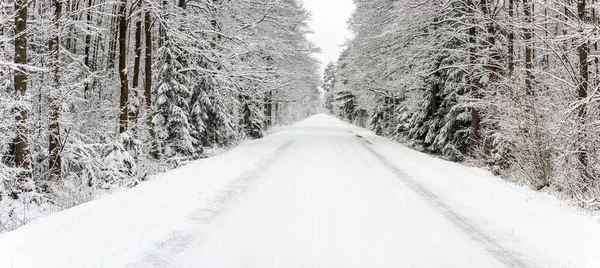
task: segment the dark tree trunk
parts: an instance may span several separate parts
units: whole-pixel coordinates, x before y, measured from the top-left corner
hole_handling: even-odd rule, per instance
[[[85,56],[84,61],[85,66],[91,71],[94,71],[90,63],[90,53],[92,37],[91,34],[87,34],[85,38],[85,42],[84,53]],[[84,98],[88,98],[89,93],[90,89],[90,83],[86,81],[84,88]],[[93,23],[92,22],[92,12],[88,11],[87,10],[86,21],[89,24]],[[88,0],[88,5],[86,7],[91,8],[93,4],[93,0]]]
[[[534,93],[533,88],[533,76],[532,72],[533,66],[533,46],[532,42],[533,34],[531,29],[533,20],[532,17],[531,7],[530,0],[523,0],[525,21],[526,21],[526,25],[524,29],[525,55],[525,62],[526,76],[525,78],[526,94],[532,97]]]
[[[435,115],[439,108],[439,104],[438,95],[440,87],[439,83],[436,81],[435,81],[431,88],[430,104],[431,110],[430,109],[431,115],[431,116]],[[434,77],[439,78],[439,77],[436,71],[436,75],[434,75]]]
[[[275,106],[274,110],[273,121],[275,124],[279,124],[278,120],[279,108],[279,103],[276,101],[275,100],[274,106]]]
[[[15,37],[14,45],[15,49],[14,62],[18,67],[14,72],[14,87],[17,96],[24,97],[27,91],[28,79],[27,74],[22,70],[27,63],[27,28],[28,0],[15,0],[14,4],[16,13],[14,20],[15,28],[14,27]],[[27,133],[27,125],[28,113],[25,107],[16,106],[16,119],[17,134],[14,141],[15,155],[14,160],[15,166],[27,170],[19,175],[22,177],[31,177]]]
[[[593,46],[594,52],[597,54],[594,56],[595,76],[594,83],[593,87],[597,87],[599,82],[600,76],[600,71],[599,67],[600,61],[599,57],[597,56],[599,51],[598,50],[598,41],[594,41]],[[596,12],[596,8],[592,8],[592,15],[591,22],[595,24],[596,25],[598,25],[598,20]],[[592,0],[592,6],[596,6],[596,0]]]
[[[55,8],[54,25],[55,35],[49,40],[49,50],[51,54],[53,69],[53,85],[55,92],[50,94],[49,99],[50,112],[49,121],[49,167],[52,180],[57,180],[62,177],[61,152],[61,143],[59,117],[60,117],[60,100],[58,94],[60,94],[60,60],[59,56],[60,44],[60,21],[62,14],[62,1],[56,0],[52,0]]]
[[[132,106],[130,112],[130,116],[129,120],[131,124],[131,127],[134,137],[137,137],[137,121],[139,114],[139,86],[141,62],[141,55],[142,49],[141,45],[142,17],[142,2],[144,1],[139,0],[137,8],[139,8],[140,16],[135,25],[135,46],[134,50],[135,54],[134,65],[134,69],[132,87],[132,97],[135,101],[132,102]]]
[[[514,73],[514,30],[512,25],[511,24],[508,34],[507,39],[508,37],[508,71],[509,77],[513,75]],[[509,15],[509,19],[512,20],[514,19],[514,0],[509,0],[509,6],[508,11]]]
[[[160,23],[162,24],[159,24],[159,32],[158,47],[163,47],[165,42],[166,39],[167,41],[167,37],[166,30],[164,24]],[[166,10],[168,5],[168,1],[167,0],[163,0],[162,5],[163,10],[167,11]],[[164,19],[166,19],[169,17],[166,14]]]
[[[272,125],[273,102],[273,93],[274,92],[270,91],[266,94],[265,99],[264,107],[265,113],[265,128],[267,129],[271,127]]]
[[[119,39],[119,69],[118,71],[120,79],[120,98],[119,109],[120,113],[119,120],[119,133],[123,133],[127,131],[128,127],[128,105],[129,89],[127,69],[127,12],[126,8],[127,0],[121,0],[121,4],[119,10],[119,15],[118,19],[119,23],[118,31]]]
[[[582,173],[585,179],[588,180],[592,177],[589,173],[588,153],[585,144],[585,129],[587,110],[587,106],[583,101],[588,97],[589,79],[589,65],[588,61],[589,53],[589,45],[587,40],[579,44],[578,50],[579,62],[580,80],[578,88],[578,96],[580,101],[582,101],[578,114],[581,126],[579,141],[578,158],[582,169]],[[586,15],[586,0],[578,0],[577,4],[578,16],[582,24],[588,22],[588,19]]]
[[[74,52],[72,51],[73,47],[73,38],[71,37],[66,37],[63,43],[66,51],[69,51]],[[71,4],[69,0],[65,1],[60,1],[62,2],[65,2],[64,5],[65,6],[60,9],[65,8],[65,13],[68,14],[71,12],[70,7],[71,9],[70,4]],[[72,31],[72,27],[66,26],[68,32],[70,32],[66,35],[70,36],[73,36]],[[56,6],[55,4],[55,0],[52,0],[54,6]],[[61,4],[62,7],[62,3]]]
[[[479,136],[479,114],[477,109],[474,104],[471,108],[471,122],[470,145],[470,149],[473,154],[475,152],[478,144]],[[474,67],[476,63],[476,30],[474,26],[469,29],[469,42],[470,46],[469,51],[469,57],[470,65]],[[478,98],[478,88],[477,77],[471,74],[470,83],[470,88],[471,98],[474,100]]]
[[[93,51],[91,59],[92,60],[88,63],[90,64],[90,68],[92,71],[96,71],[98,68],[98,63],[99,59],[98,59],[101,48],[101,38],[97,37],[96,38],[92,38],[93,42],[93,46],[92,44],[90,51],[91,49]]]
[[[245,95],[244,94],[241,98],[243,101],[243,119],[242,124],[247,135],[251,136],[252,131],[251,118],[251,112],[249,104],[250,100],[249,96]]]
[[[217,18],[219,17],[217,13],[217,7],[220,5],[219,0],[213,0],[212,2],[213,6],[212,11],[213,12],[211,21],[210,22],[212,28],[215,32],[216,33],[220,32],[220,28],[218,24]],[[212,39],[211,48],[215,48],[217,44],[221,39],[221,35],[219,34],[215,34]]]
[[[152,55],[153,51],[152,44],[152,39],[151,18],[150,11],[146,11],[144,17],[145,45],[145,62],[144,60],[145,68],[145,77],[144,92],[146,108],[146,123],[149,131],[150,137],[151,147],[150,154],[153,158],[157,159],[159,156],[159,150],[158,145],[156,139],[156,134],[154,129],[153,116],[154,111],[152,101]]]
[[[108,54],[107,65],[107,69],[111,70],[112,69],[114,68],[115,64],[114,64],[116,56],[116,52],[119,35],[119,30],[115,30],[113,34],[109,41]],[[118,28],[119,22],[119,18],[117,17],[112,19],[111,20],[111,29],[114,28]],[[114,7],[117,9],[114,11],[119,11],[120,14],[120,4],[119,7]]]
[[[493,82],[496,80],[499,69],[496,64],[500,61],[499,56],[495,51],[496,35],[496,28],[495,26],[492,11],[493,13],[492,5],[489,0],[482,0],[482,9],[486,20],[488,20],[487,25],[487,43],[490,62],[486,65],[489,73],[489,81]]]

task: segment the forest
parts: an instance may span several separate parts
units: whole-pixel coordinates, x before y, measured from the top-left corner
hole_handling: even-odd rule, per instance
[[[380,135],[396,139],[424,152],[471,165],[488,167],[493,173],[513,182],[529,186],[535,190],[552,193],[589,209],[600,209],[600,51],[600,4],[595,0],[379,0],[355,0],[356,10],[349,22],[354,37],[337,61],[328,65],[325,71],[323,88],[326,92],[326,108],[341,118],[369,128]]]
[[[40,214],[44,214],[78,205],[114,189],[133,187],[152,175],[210,155],[245,139],[262,138],[271,126],[296,121],[314,112],[320,104],[318,87],[322,83],[319,64],[312,54],[319,50],[307,39],[309,14],[297,0],[2,0],[0,8],[0,232],[14,229]]]

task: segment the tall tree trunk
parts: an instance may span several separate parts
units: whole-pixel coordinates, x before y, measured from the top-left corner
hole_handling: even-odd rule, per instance
[[[28,79],[27,75],[23,69],[27,62],[27,30],[28,0],[14,0],[16,14],[14,19],[15,45],[14,63],[19,67],[14,70],[14,88],[18,97],[25,98],[27,89]],[[17,134],[14,141],[15,153],[15,166],[22,168],[26,170],[19,175],[23,178],[31,178],[28,143],[27,136],[27,126],[28,112],[26,108],[19,105],[16,108],[16,119]]]
[[[251,119],[251,112],[249,104],[250,100],[249,96],[247,95],[241,95],[240,98],[241,102],[243,106],[243,116],[241,125],[243,126],[244,131],[246,135],[251,136],[252,131],[252,127],[250,119]]]
[[[217,143],[217,127],[216,123],[217,121],[215,113],[209,113],[207,121],[211,123],[208,123],[206,129],[205,134],[209,143],[208,145],[213,145]],[[209,16],[210,20],[211,29],[214,33],[218,33],[219,31],[218,23],[217,18],[217,7],[220,1],[216,0],[212,0],[212,7],[210,7],[210,12],[213,13]],[[219,40],[220,34],[214,34],[210,39],[210,48],[214,50],[217,46],[218,38]],[[203,90],[210,92],[209,95],[213,93],[214,89],[211,84]],[[216,68],[218,69],[221,67],[219,66]]]
[[[595,54],[594,56],[595,76],[593,87],[597,87],[599,86],[600,78],[600,68],[599,63],[600,65],[600,60],[598,56],[599,51],[598,48],[598,41],[596,40],[593,44]],[[591,21],[594,25],[598,25],[598,19],[596,11],[596,8],[592,8],[592,19]],[[592,0],[592,6],[595,7],[596,5],[596,0]]]
[[[578,157],[582,170],[582,174],[586,180],[590,179],[588,157],[587,150],[585,144],[585,129],[587,109],[587,105],[583,101],[588,97],[589,79],[589,65],[588,61],[589,51],[589,45],[586,37],[582,35],[582,38],[586,38],[578,47],[580,79],[578,87],[578,96],[580,101],[582,101],[578,115],[581,125],[579,133],[580,136],[578,141],[579,145],[578,153]],[[588,21],[586,14],[586,0],[578,0],[577,5],[578,15],[581,25],[582,29]]]
[[[111,70],[114,68],[115,64],[114,64],[116,56],[117,41],[119,37],[119,30],[115,30],[111,37],[109,40],[108,53],[107,65],[107,69]],[[119,18],[116,17],[111,19],[111,29],[116,28],[118,28],[119,22]],[[112,11],[121,13],[120,12],[121,5],[118,5],[118,7],[115,6],[115,10]]]
[[[273,98],[274,92],[275,91],[271,90],[270,91],[266,93],[265,99],[264,101],[265,121],[265,129],[269,129],[273,124]],[[266,71],[271,73],[272,69],[273,59],[271,56],[267,56],[265,59],[267,66]]]
[[[486,85],[482,86],[487,89],[491,96],[495,95],[496,83],[498,79],[500,70],[498,63],[501,61],[500,56],[496,49],[496,30],[494,9],[492,0],[481,0],[481,7],[487,26],[487,36],[486,40],[487,44],[487,60],[485,69],[486,69],[488,79]],[[494,146],[493,134],[489,134],[482,138],[483,151],[487,157],[491,157],[491,152]],[[499,124],[494,120],[493,120],[487,124],[487,133],[499,132]],[[489,117],[493,118],[498,116],[496,109],[491,109],[486,111]]]
[[[273,101],[273,93],[274,92],[270,91],[266,93],[264,106],[265,116],[265,129],[269,129],[272,125]]]
[[[153,51],[152,46],[152,28],[151,30],[152,23],[151,18],[150,11],[146,11],[144,17],[145,45],[145,79],[144,92],[146,108],[146,121],[150,136],[150,140],[151,146],[150,154],[153,158],[157,159],[159,156],[159,152],[153,120],[153,113],[154,111],[152,101],[152,55]]]
[[[471,153],[475,152],[478,144],[479,136],[479,130],[480,126],[479,121],[479,114],[477,108],[472,104],[471,111],[471,124],[470,143],[470,147]],[[475,25],[469,29],[469,42],[470,46],[469,51],[469,62],[473,69],[476,64],[476,30]],[[478,86],[477,77],[473,74],[471,74],[470,82],[470,89],[471,97],[473,101],[478,98]]]
[[[487,42],[489,57],[489,62],[487,63],[487,67],[489,74],[489,81],[492,82],[496,81],[498,69],[497,64],[500,59],[498,54],[494,51],[495,47],[496,39],[496,30],[494,22],[493,15],[492,3],[488,0],[482,0],[482,8],[485,18],[488,22],[487,23]]]
[[[94,71],[90,63],[90,53],[92,37],[91,34],[87,33],[85,39],[85,43],[84,52],[85,56],[84,61],[85,66],[91,71]],[[89,93],[90,89],[90,83],[86,81],[84,88],[84,98],[88,98]],[[86,23],[91,25],[92,21],[92,12],[88,10],[86,13],[87,13],[86,18]],[[93,0],[88,0],[88,3],[87,8],[90,9],[94,3]]]
[[[525,55],[525,67],[526,71],[525,82],[525,91],[528,96],[533,96],[533,76],[532,72],[533,68],[533,52],[532,43],[533,35],[531,27],[533,22],[531,8],[530,0],[523,0],[524,12],[525,19],[526,25],[524,29]]]
[[[437,112],[439,108],[439,105],[438,94],[440,90],[440,85],[438,81],[437,83],[437,79],[439,79],[439,74],[437,71],[434,75],[435,79],[436,77],[436,81],[431,87],[430,106],[430,110],[431,116],[434,116]]]
[[[274,124],[279,124],[278,115],[279,117],[279,106],[280,108],[279,102],[275,101],[274,104],[275,108],[274,109],[274,114],[273,118],[274,118],[273,120]]]
[[[510,23],[510,27],[507,38],[508,40],[508,73],[509,77],[512,77],[514,73],[514,29],[512,25],[513,25],[514,19],[514,0],[509,0],[509,6],[508,11]]]
[[[61,158],[61,145],[59,117],[60,117],[60,102],[59,98],[60,90],[60,60],[59,56],[60,44],[60,29],[61,31],[60,21],[62,14],[62,1],[58,0],[53,0],[53,4],[55,8],[54,19],[54,27],[55,35],[49,40],[49,50],[51,54],[53,69],[53,84],[54,92],[50,92],[49,96],[48,96],[50,109],[49,124],[49,166],[51,177],[51,179],[56,180],[60,179],[62,175]]]
[[[141,62],[141,51],[142,53],[141,40],[142,22],[143,18],[142,1],[138,0],[139,18],[136,22],[135,29],[135,46],[134,50],[135,54],[134,65],[134,70],[132,86],[132,95],[133,99],[130,112],[130,116],[129,120],[131,124],[131,128],[135,138],[137,135],[137,121],[139,114],[139,85]]]
[[[63,43],[66,51],[71,51],[73,46],[73,38],[69,36],[74,36],[72,34],[72,27],[68,26],[65,26],[67,32],[68,30],[67,36],[69,37],[63,38],[65,39]],[[70,0],[62,0],[60,1],[65,3],[63,7],[63,3],[60,3],[61,7],[61,9],[64,8],[66,14],[70,14],[71,12],[71,5]],[[56,5],[55,0],[52,0],[54,6],[56,7]]]
[[[121,0],[121,4],[119,10],[119,18],[118,16],[119,24],[118,30],[119,34],[119,60],[118,67],[119,65],[120,89],[120,98],[119,109],[120,113],[119,120],[119,133],[123,133],[127,131],[128,127],[128,107],[129,89],[127,67],[127,12],[126,8],[127,4],[127,0]]]
[[[159,33],[158,46],[159,48],[163,47],[164,44],[167,39],[167,35],[165,25],[162,23],[160,23],[159,26]],[[162,3],[162,9],[166,11],[169,3],[167,0],[163,0]],[[163,19],[165,20],[168,18],[168,14],[165,14]]]
[[[212,28],[217,34],[214,35],[213,39],[212,48],[215,48],[217,44],[221,39],[221,35],[217,33],[219,33],[221,29],[220,28],[217,19],[219,16],[217,13],[219,5],[220,5],[219,0],[213,0],[212,2],[213,6],[212,11],[213,12],[211,21],[210,22]]]

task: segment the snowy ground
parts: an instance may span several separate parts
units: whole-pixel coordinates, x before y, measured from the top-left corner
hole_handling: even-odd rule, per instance
[[[206,268],[261,267],[462,267],[600,267],[600,224],[547,196],[502,181],[481,170],[443,161],[420,153],[325,115],[318,115],[294,126],[282,128],[262,140],[248,142],[221,155],[192,163],[133,189],[102,198],[37,220],[15,231],[0,235],[0,267],[141,267],[201,267]]]

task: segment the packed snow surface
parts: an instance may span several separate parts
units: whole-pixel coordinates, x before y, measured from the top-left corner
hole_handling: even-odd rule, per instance
[[[543,267],[600,267],[600,224],[551,197],[503,181],[482,170],[444,161],[415,151],[325,115],[317,115],[296,125],[282,128],[263,139],[248,142],[219,156],[195,162],[165,174],[140,186],[39,219],[15,231],[0,235],[0,268],[71,267],[201,267],[206,268],[319,267],[328,268],[371,267]]]

